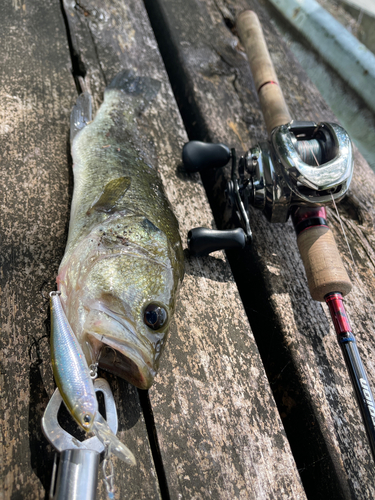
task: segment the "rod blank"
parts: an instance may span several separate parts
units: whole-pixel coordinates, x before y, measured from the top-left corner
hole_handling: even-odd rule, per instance
[[[268,134],[276,127],[291,122],[291,117],[278,82],[277,76],[267,47],[259,20],[254,11],[246,10],[238,16],[236,25],[241,41],[244,46],[258,94],[263,115],[266,123]]]

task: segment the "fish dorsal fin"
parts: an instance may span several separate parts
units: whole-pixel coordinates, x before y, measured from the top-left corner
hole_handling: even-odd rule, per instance
[[[70,117],[70,141],[72,145],[73,140],[77,133],[85,127],[88,123],[92,121],[92,99],[90,94],[86,91],[78,97],[75,105],[73,106]]]

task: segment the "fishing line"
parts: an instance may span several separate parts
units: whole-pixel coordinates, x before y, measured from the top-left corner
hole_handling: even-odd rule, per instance
[[[330,193],[333,205],[340,224],[342,233],[345,239],[347,247],[349,251],[353,265],[351,266],[354,274],[356,275],[357,273],[357,267],[351,250],[347,236],[345,231],[344,226],[335,201],[332,191]],[[320,164],[314,152],[312,141],[300,141],[303,142],[303,147],[306,147],[306,142],[310,150],[310,151],[316,163],[316,166],[320,166]],[[313,141],[316,142],[318,141]]]
[[[103,344],[100,349],[96,357],[95,361],[91,364],[89,365],[90,375],[91,379],[94,380],[96,379],[98,375],[98,371],[99,363],[101,356],[103,348]]]
[[[354,281],[356,282],[357,286],[357,290],[359,291],[360,295],[366,299],[367,299],[367,297],[363,289],[361,281],[359,274],[358,268],[355,262],[347,236],[343,225],[342,219],[338,211],[337,206],[333,197],[332,192],[331,195],[336,214],[339,220],[342,232],[344,236],[346,243],[348,249],[351,257],[352,263],[350,263],[352,269]]]
[[[345,239],[353,264],[352,269],[355,275],[357,274],[357,267],[351,250],[343,224],[334,199],[332,192],[331,191],[331,196],[334,207],[338,218],[340,223],[341,229]]]
[[[299,140],[297,135],[297,141],[295,145],[299,155],[304,162],[310,165],[312,164],[312,159],[309,153],[311,154],[316,163],[316,167],[320,165],[320,161],[322,161],[323,155],[322,148],[318,140],[314,139],[306,140]]]

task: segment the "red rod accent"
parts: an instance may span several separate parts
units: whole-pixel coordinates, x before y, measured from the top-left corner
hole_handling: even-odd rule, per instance
[[[300,206],[295,209],[292,214],[294,224],[297,225],[304,220],[311,218],[322,218],[326,219],[326,211],[325,207],[319,207],[317,208]]]
[[[271,84],[279,85],[278,82],[274,81],[268,81],[264,83],[259,87],[258,92],[259,93],[262,88],[266,85]]]
[[[345,310],[343,302],[343,298],[341,293],[336,293],[328,294],[325,298],[326,302],[329,308],[330,312],[334,325],[337,335],[341,335],[345,333],[351,333],[352,331],[350,323]]]
[[[297,236],[302,232],[309,229],[313,227],[327,226],[326,215],[326,211],[324,207],[292,207],[291,213],[293,224],[296,231]]]

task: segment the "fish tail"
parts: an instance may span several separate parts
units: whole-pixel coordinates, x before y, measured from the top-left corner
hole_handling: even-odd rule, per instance
[[[77,98],[76,104],[73,107],[70,117],[70,141],[72,145],[73,140],[77,133],[87,125],[92,119],[92,99],[90,94],[86,91]]]
[[[142,106],[143,109],[146,104],[150,102],[155,98],[159,91],[161,86],[161,82],[149,77],[137,76],[133,70],[123,70],[116,75],[106,89],[105,93],[113,89],[117,89],[138,99],[139,102]]]

